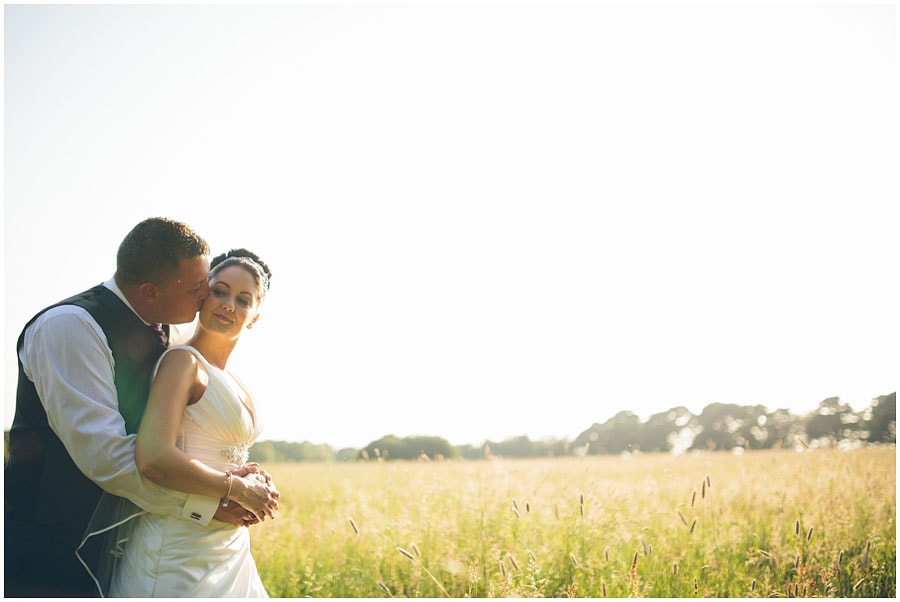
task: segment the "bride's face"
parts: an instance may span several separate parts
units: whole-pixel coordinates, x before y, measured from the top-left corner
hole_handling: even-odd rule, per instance
[[[221,269],[210,281],[210,292],[200,311],[200,320],[207,328],[220,332],[232,332],[238,335],[244,327],[249,327],[258,319],[259,299],[259,290],[254,276],[246,269],[238,264]]]

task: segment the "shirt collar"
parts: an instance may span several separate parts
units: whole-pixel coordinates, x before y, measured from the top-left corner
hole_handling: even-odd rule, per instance
[[[149,326],[152,325],[141,317],[132,306],[116,283],[114,277],[104,283],[104,286],[110,290],[126,304],[126,305],[145,325]]]

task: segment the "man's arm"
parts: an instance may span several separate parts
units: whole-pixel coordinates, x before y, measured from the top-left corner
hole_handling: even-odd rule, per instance
[[[141,477],[136,467],[134,456],[136,435],[126,434],[124,420],[119,412],[114,381],[113,358],[102,330],[85,310],[74,306],[62,306],[47,311],[27,329],[21,358],[26,375],[33,381],[47,413],[50,426],[62,442],[78,468],[105,491],[129,499],[141,508],[152,513],[169,515],[194,521],[206,526],[220,505],[215,498],[187,494],[163,488]]]

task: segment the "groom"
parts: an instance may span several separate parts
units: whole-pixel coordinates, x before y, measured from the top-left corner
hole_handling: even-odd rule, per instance
[[[5,597],[93,597],[97,595],[93,581],[74,555],[102,491],[126,498],[148,512],[171,515],[205,525],[213,518],[238,525],[253,524],[245,509],[233,504],[221,508],[218,499],[167,490],[141,477],[134,463],[135,437],[146,402],[153,368],[167,345],[168,325],[191,322],[208,293],[209,246],[185,224],[165,218],[150,218],[134,226],[118,248],[116,274],[108,281],[42,310],[24,328],[17,342],[19,372],[15,416],[9,435],[9,458],[5,470]]]

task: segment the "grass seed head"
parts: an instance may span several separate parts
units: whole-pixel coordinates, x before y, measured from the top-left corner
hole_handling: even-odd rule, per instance
[[[352,517],[350,517],[349,520],[351,526],[353,530],[356,535],[359,535],[360,532],[358,527],[356,523]]]
[[[401,547],[397,546],[396,548],[398,552],[405,556],[411,560],[414,560],[415,558],[413,554]]]
[[[690,526],[690,533],[692,534],[694,531],[695,527],[697,523],[697,518],[694,518]]]
[[[813,527],[810,527],[808,531],[806,536],[806,540],[807,542],[810,541],[811,538],[813,533]]]
[[[577,568],[578,566],[578,561],[575,556],[575,555],[570,553],[570,559],[573,566]]]
[[[677,513],[679,517],[686,527],[688,523],[684,515],[679,508],[678,510],[677,508]]]

